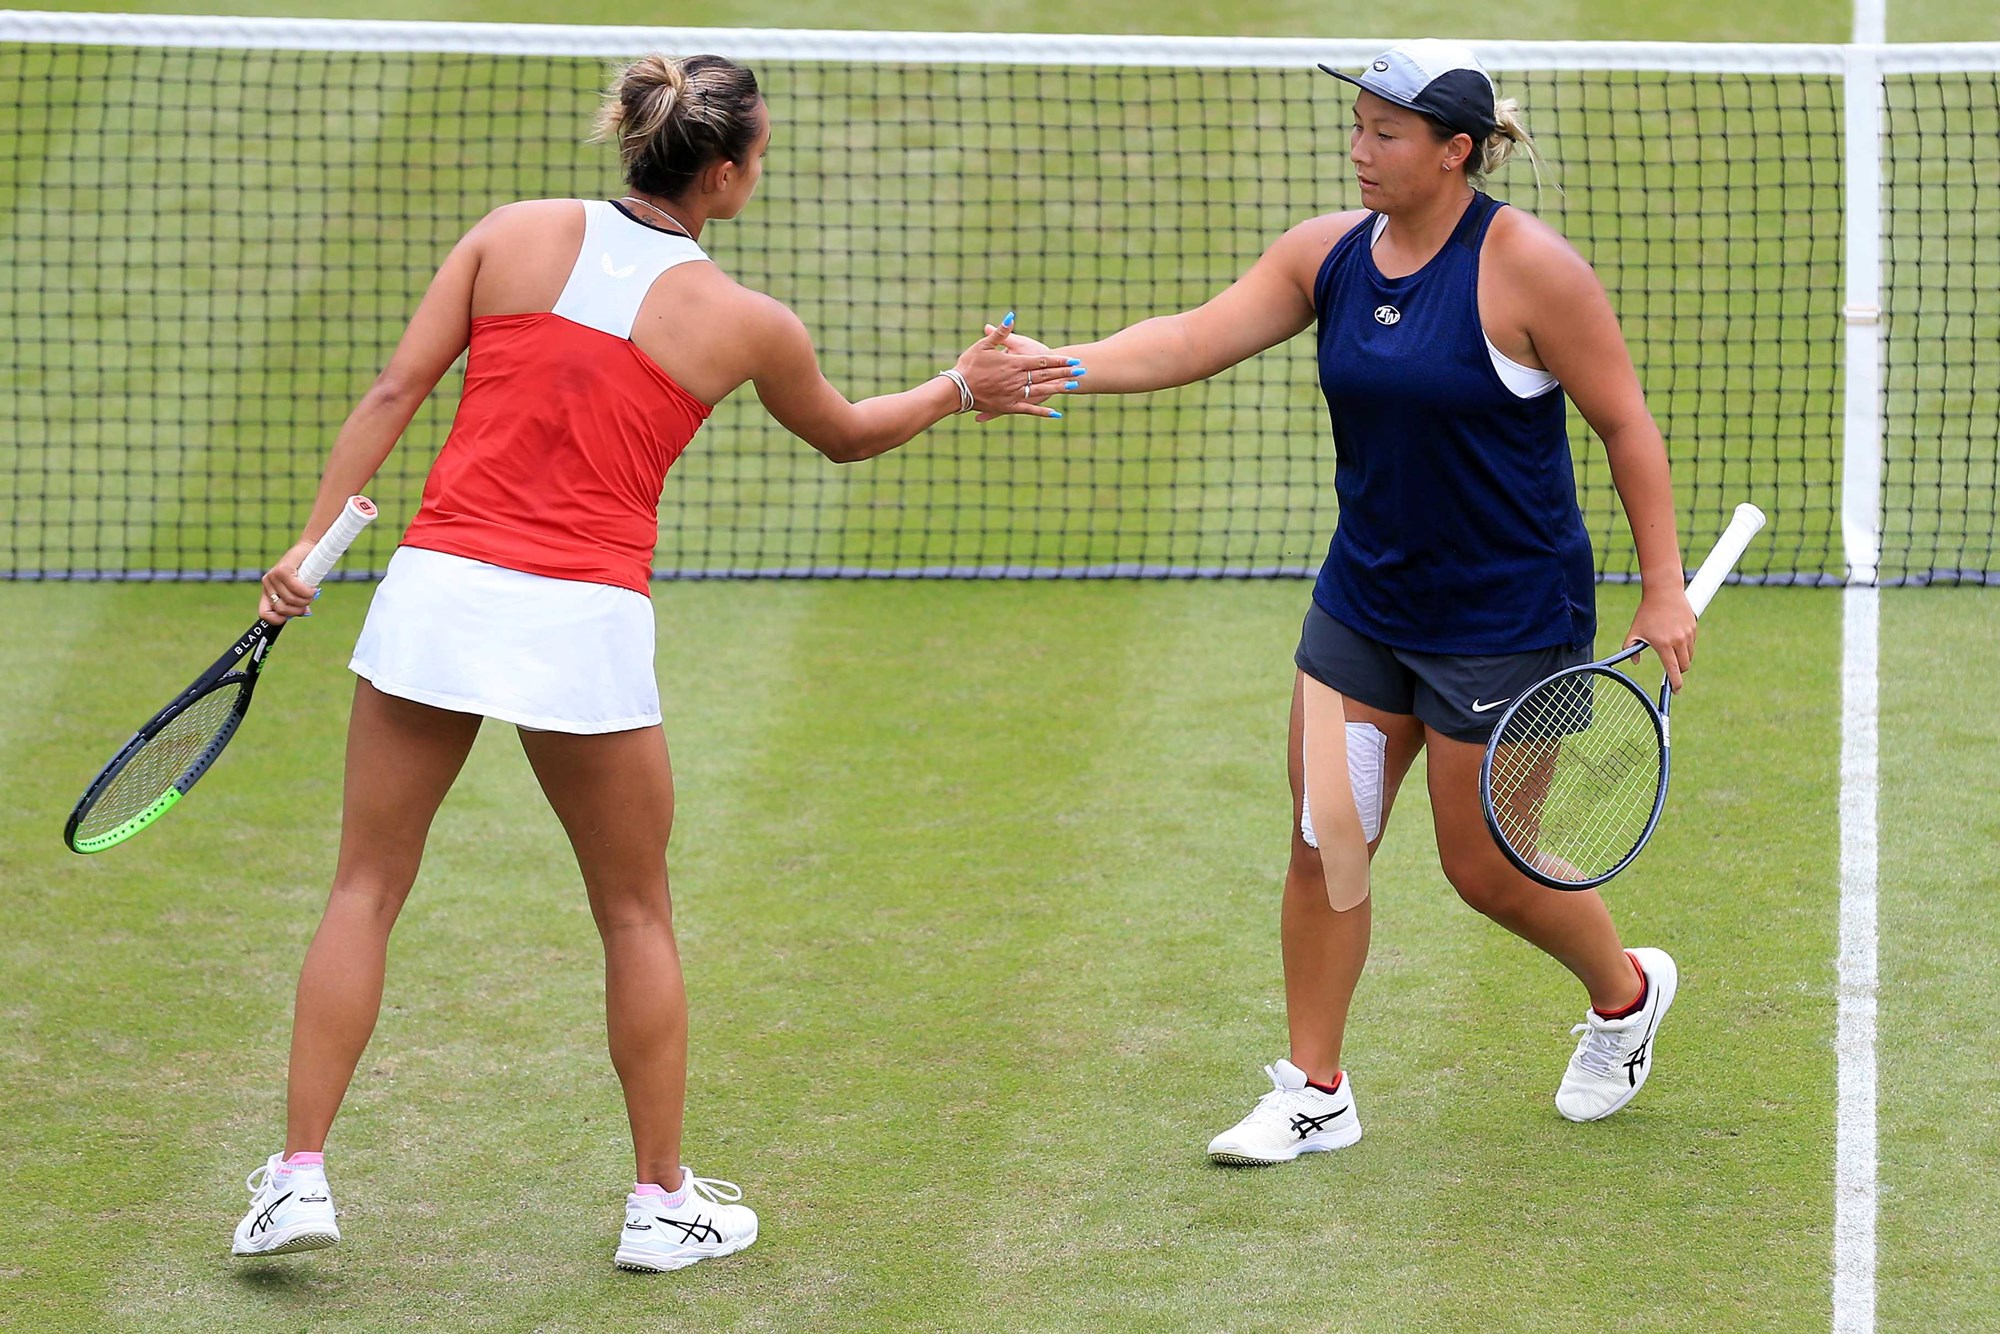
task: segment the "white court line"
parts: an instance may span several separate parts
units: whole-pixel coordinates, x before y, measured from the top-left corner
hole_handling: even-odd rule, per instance
[[[1886,43],[1886,0],[1855,0],[1853,7],[1852,41],[1856,43],[1880,45]]]
[[[1878,731],[1879,591],[1873,585],[1879,551],[1879,402],[1873,381],[1848,387],[1859,391],[1848,418],[1848,450],[1864,447],[1875,462],[1876,479],[1859,483],[1866,491],[1865,573],[1856,571],[1853,524],[1847,534],[1851,579],[1860,572],[1863,582],[1843,591],[1840,909],[1836,1045],[1836,1143],[1832,1305],[1833,1334],[1875,1334],[1877,1242],[1877,1076],[1879,735]],[[1886,0],[1853,0],[1852,41],[1879,44],[1886,40]],[[1848,273],[1851,290],[1857,277],[1868,304],[1879,304],[1879,252],[1858,257],[1867,269]],[[1879,330],[1864,354],[1850,329],[1849,365],[1880,375]],[[1879,72],[1869,71],[1872,106],[1860,106],[1866,120],[1880,117]],[[1850,137],[1879,133],[1879,126],[1850,125]],[[1877,189],[1873,173],[1863,173],[1866,188]],[[1872,226],[1878,238],[1882,221],[1877,215]],[[1857,92],[1850,72],[1849,98]]]
[[[1832,1327],[1836,1334],[1873,1334],[1875,1327],[1877,1237],[1877,1066],[1878,704],[1879,591],[1858,585],[1843,591],[1842,745],[1840,813],[1841,879],[1836,1052],[1837,1102]]]

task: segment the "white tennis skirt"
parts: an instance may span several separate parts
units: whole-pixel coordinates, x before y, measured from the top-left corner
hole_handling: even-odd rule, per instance
[[[655,625],[651,599],[635,591],[608,585],[543,577],[441,552],[403,546],[395,552],[371,604],[349,668],[385,693],[452,711],[481,714],[532,729],[584,734],[607,733],[655,725],[662,721],[654,663]]]

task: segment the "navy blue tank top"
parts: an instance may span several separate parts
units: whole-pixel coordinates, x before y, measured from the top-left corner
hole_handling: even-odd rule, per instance
[[[1561,391],[1523,400],[1501,381],[1491,359],[1476,303],[1479,251],[1500,203],[1478,192],[1442,249],[1415,274],[1385,278],[1371,256],[1378,216],[1371,214],[1337,242],[1320,269],[1315,286],[1320,377],[1336,446],[1337,527],[1313,594],[1327,614],[1382,643],[1416,652],[1491,655],[1589,643],[1595,632],[1594,559],[1578,507]]]

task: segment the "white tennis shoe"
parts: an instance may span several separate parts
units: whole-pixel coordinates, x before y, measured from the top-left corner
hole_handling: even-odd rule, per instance
[[[685,1268],[702,1260],[736,1253],[755,1243],[759,1221],[754,1211],[739,1204],[743,1191],[732,1182],[700,1178],[682,1166],[682,1203],[670,1206],[662,1196],[629,1194],[626,1203],[625,1220],[614,1259],[619,1268],[648,1272],[665,1272]]]
[[[1570,1121],[1596,1121],[1617,1112],[1635,1097],[1650,1075],[1655,1034],[1677,991],[1678,978],[1676,962],[1661,949],[1641,948],[1628,951],[1645,975],[1648,992],[1644,1006],[1630,1016],[1605,1020],[1593,1008],[1571,1033],[1581,1036],[1555,1098],[1558,1112]]]
[[[1351,1080],[1343,1071],[1337,1091],[1331,1094],[1310,1086],[1305,1073],[1286,1058],[1264,1068],[1273,1085],[1246,1117],[1211,1141],[1207,1152],[1215,1162],[1233,1165],[1267,1165],[1291,1161],[1306,1153],[1332,1150],[1351,1146],[1362,1138]]]
[[[286,1166],[283,1154],[275,1154],[245,1180],[252,1197],[249,1211],[235,1229],[232,1254],[241,1257],[284,1254],[330,1247],[340,1240],[335,1211],[323,1165]]]

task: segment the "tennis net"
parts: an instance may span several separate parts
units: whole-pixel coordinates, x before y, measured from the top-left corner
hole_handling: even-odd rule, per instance
[[[764,186],[742,220],[711,225],[703,244],[730,274],[799,310],[834,382],[854,396],[902,388],[942,366],[1004,310],[1047,342],[1084,339],[1207,299],[1299,219],[1358,204],[1346,153],[1349,91],[1312,68],[1321,59],[1358,65],[1385,43],[630,29],[0,14],[0,331],[12,353],[0,392],[0,578],[235,578],[255,574],[290,541],[339,422],[385,360],[436,264],[473,219],[513,198],[618,194],[614,153],[582,141],[612,60],[650,50],[723,52],[755,68],[776,124]],[[1698,544],[1747,498],[1773,517],[1742,573],[1771,582],[1994,580],[2000,365],[1999,57],[1990,48],[1941,48],[1925,68],[1881,67],[1879,257],[1885,326],[1874,495],[1857,499],[1843,338],[1844,276],[1855,262],[1842,144],[1852,48],[1507,43],[1480,48],[1556,168],[1545,187],[1517,164],[1487,186],[1561,228],[1606,282],[1670,449],[1689,542]],[[1315,569],[1333,525],[1332,452],[1307,335],[1205,384],[1142,398],[1078,398],[1063,422],[952,423],[863,468],[834,468],[770,422],[747,390],[721,406],[666,485],[658,563],[662,576],[1290,576]],[[372,492],[392,516],[408,518],[455,404],[462,362],[418,416]],[[1636,565],[1600,445],[1572,419],[1581,498],[1604,578],[1632,578]],[[379,572],[397,536],[395,523],[364,536],[347,569]],[[1855,516],[1873,514],[1875,550],[1856,560]]]

